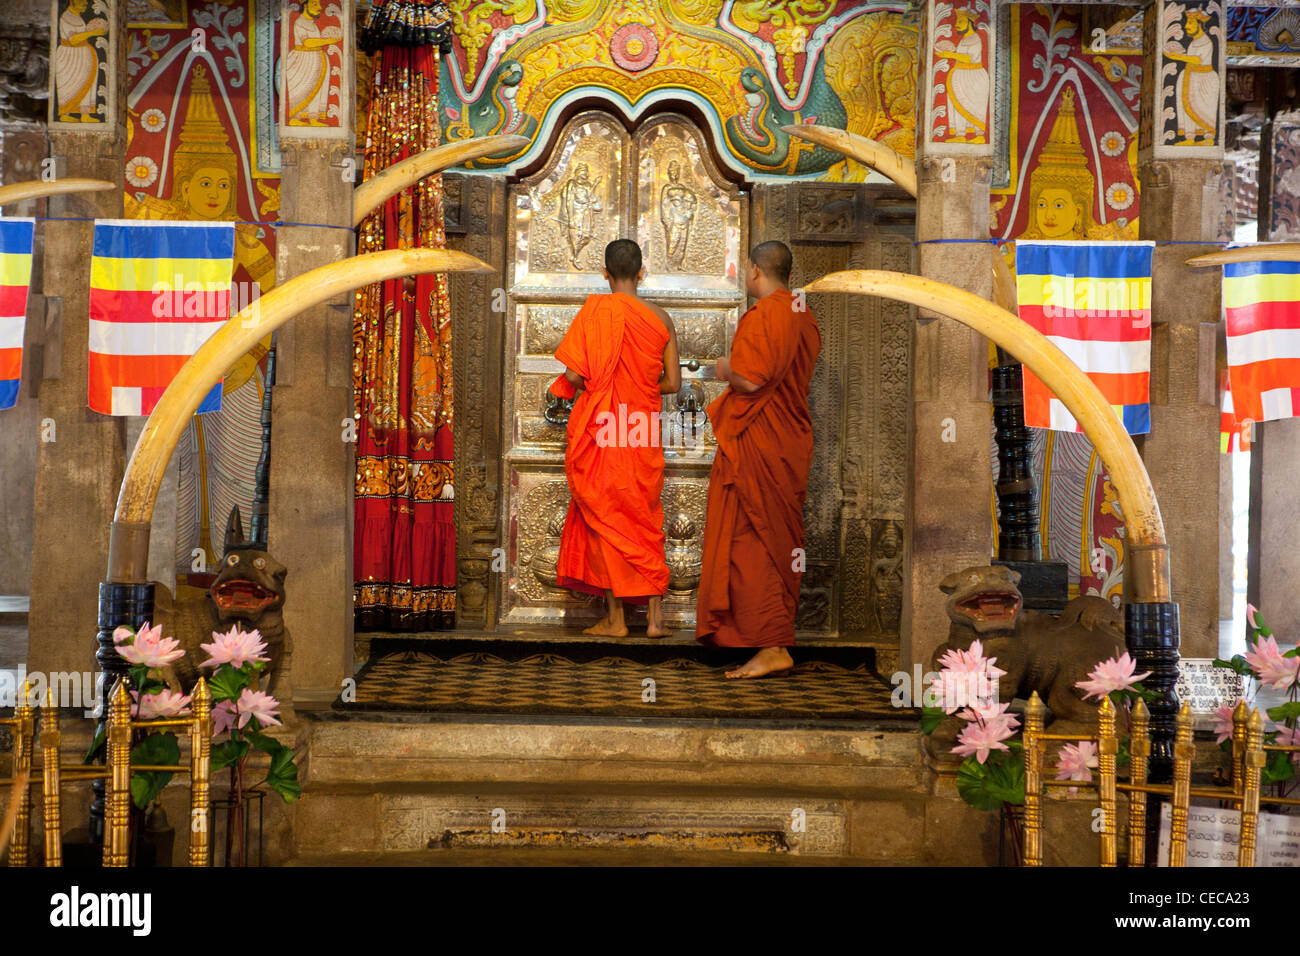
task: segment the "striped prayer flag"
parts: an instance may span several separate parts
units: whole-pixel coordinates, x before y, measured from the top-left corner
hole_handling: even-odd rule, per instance
[[[1226,454],[1235,451],[1249,451],[1251,444],[1251,427],[1242,423],[1235,414],[1230,382],[1231,378],[1229,371],[1224,369],[1220,377],[1220,387],[1222,395],[1220,431],[1220,441],[1221,453]]]
[[[96,220],[91,267],[88,392],[90,409],[108,415],[149,415],[184,362],[227,320],[235,238],[234,224]],[[197,409],[201,413],[221,408],[221,383],[216,384]]]
[[[12,408],[16,404],[21,380],[21,365],[27,303],[31,277],[35,222],[33,218],[0,217],[0,409]]]
[[[1131,435],[1150,432],[1149,380],[1150,376],[1150,306],[1152,242],[1042,242],[1018,242],[1016,248],[1017,291],[1020,317],[1050,339],[1095,383]],[[1023,377],[1026,426],[1066,431],[1083,430],[1063,404],[1027,367]]]
[[[1259,422],[1295,417],[1300,409],[1300,262],[1292,261],[1230,263],[1224,266],[1222,298],[1226,329],[1227,356],[1234,413],[1239,422]]]

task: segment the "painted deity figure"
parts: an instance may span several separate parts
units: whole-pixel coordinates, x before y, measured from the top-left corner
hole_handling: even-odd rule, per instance
[[[67,9],[59,16],[58,27],[59,42],[54,53],[53,69],[55,78],[57,119],[61,122],[99,122],[96,113],[96,99],[99,58],[90,41],[97,37],[106,36],[108,32],[107,20],[97,17],[88,22],[84,20],[90,0],[70,0]]]
[[[570,261],[575,269],[580,269],[578,258],[584,248],[596,235],[596,213],[603,209],[597,194],[598,182],[591,179],[588,164],[582,162],[577,164],[574,175],[563,184],[559,193],[559,214],[556,219],[565,227],[570,253]]]
[[[1198,145],[1214,143],[1216,133],[1219,95],[1219,80],[1213,64],[1213,41],[1204,26],[1210,17],[1200,10],[1190,10],[1184,15],[1184,35],[1189,39],[1184,50],[1174,41],[1165,51],[1165,58],[1185,64],[1176,78],[1176,94],[1175,111],[1177,126],[1177,145]]]
[[[1083,239],[1088,235],[1095,184],[1094,176],[1089,169],[1080,138],[1076,117],[1075,90],[1067,86],[1062,90],[1061,103],[1047,142],[1040,153],[1037,166],[1029,178],[1030,223],[1022,238],[1033,239]]]
[[[680,183],[680,164],[676,159],[668,163],[668,181],[662,188],[660,198],[660,218],[665,232],[666,256],[669,267],[679,270],[683,268],[688,244],[690,229],[696,212],[697,198],[692,191]]]
[[[936,50],[934,55],[952,61],[948,84],[948,123],[952,138],[973,143],[987,142],[987,118],[989,94],[989,74],[985,64],[985,40],[976,27],[975,19],[969,10],[961,8],[956,11],[955,30],[960,39],[953,50]]]
[[[193,417],[180,443],[178,457],[194,462],[193,468],[181,467],[181,511],[193,506],[194,513],[178,516],[178,564],[189,570],[191,549],[199,545],[213,562],[220,555],[213,542],[221,537],[212,527],[212,516],[225,516],[233,503],[250,513],[258,448],[250,443],[260,440],[260,412],[262,381],[256,368],[272,343],[269,336],[240,358],[223,379],[223,410]],[[238,218],[235,192],[239,183],[239,160],[218,115],[206,69],[200,64],[194,70],[176,147],[172,155],[174,174],[171,195],[166,199],[140,192],[124,195],[126,215],[131,218],[221,222]],[[257,285],[256,295],[269,291],[275,281],[275,260],[255,224],[236,223],[235,279],[243,272]],[[237,281],[232,287],[232,305],[244,305],[255,292]],[[192,528],[195,537],[186,538]]]
[[[301,11],[294,18],[291,30],[292,45],[286,56],[284,69],[288,124],[296,126],[328,126],[327,116],[329,96],[331,87],[329,47],[342,44],[342,31],[333,26],[322,29],[318,22],[322,12],[321,0],[306,0]]]

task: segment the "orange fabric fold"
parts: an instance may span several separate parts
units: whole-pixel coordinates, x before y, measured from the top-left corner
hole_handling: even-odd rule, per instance
[[[697,599],[697,641],[716,646],[757,647],[794,645],[794,624],[803,566],[804,529],[803,512],[813,448],[813,435],[808,403],[810,383],[822,341],[816,320],[808,310],[796,311],[793,293],[781,289],[760,300],[739,320],[730,359],[734,372],[761,387],[747,395],[729,387],[707,409],[718,447],[710,475],[701,579]]]
[[[668,571],[665,559],[662,502],[664,459],[659,437],[660,381],[663,370],[663,352],[670,338],[666,326],[650,308],[636,298],[619,293],[590,296],[574,320],[554,356],[585,380],[568,421],[565,463],[571,498],[561,540],[558,573],[559,586],[599,594],[608,589],[621,598],[641,601],[667,591]]]

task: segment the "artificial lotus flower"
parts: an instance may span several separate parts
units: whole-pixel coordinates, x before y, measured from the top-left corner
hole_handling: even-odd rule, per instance
[[[1216,743],[1221,743],[1232,738],[1234,728],[1233,713],[1237,702],[1231,704],[1224,704],[1217,708],[1212,715],[1213,725],[1212,730],[1216,735]]]
[[[1261,626],[1257,619],[1258,609],[1255,605],[1247,603],[1247,620],[1250,627],[1255,630],[1259,630]]]
[[[1278,646],[1275,637],[1270,637],[1255,640],[1252,650],[1246,653],[1245,657],[1264,685],[1277,689],[1284,689],[1295,683],[1300,675],[1300,657],[1286,657]]]
[[[161,638],[162,626],[158,625],[150,628],[147,621],[136,634],[131,642],[116,645],[118,654],[130,663],[151,668],[159,668],[164,667],[184,656],[184,650],[179,647],[179,642],[173,638]]]
[[[141,697],[134,690],[131,697],[136,700],[139,720],[184,716],[190,713],[191,696],[165,689],[153,694],[146,694]]]
[[[1118,659],[1113,657],[1101,663],[1088,675],[1091,680],[1076,682],[1075,686],[1085,691],[1085,698],[1096,696],[1099,700],[1112,692],[1129,690],[1133,685],[1149,676],[1151,672],[1135,675],[1136,663],[1126,651]]]
[[[952,752],[964,756],[974,755],[979,763],[984,764],[992,750],[1009,751],[1004,741],[1015,734],[1015,729],[1000,721],[994,721],[987,723],[977,721],[966,724],[957,736],[957,745],[952,748]]]
[[[130,627],[124,626],[119,626],[113,631],[112,638],[115,645],[119,645],[124,641],[134,638],[135,633]]]
[[[250,632],[245,632],[237,625],[233,625],[229,632],[213,632],[213,643],[199,645],[209,656],[209,660],[202,663],[199,667],[217,667],[223,664],[228,664],[237,669],[250,662],[266,662],[270,660],[262,654],[267,646],[260,639],[260,632],[255,629]]]
[[[1013,732],[1019,727],[1019,720],[1015,715],[1008,713],[1009,703],[983,702],[974,704],[958,713],[958,717],[969,722],[977,722],[985,724],[999,724]]]
[[[275,698],[263,692],[245,688],[242,692],[236,705],[239,715],[239,721],[238,726],[242,729],[252,718],[256,718],[260,724],[265,726],[270,724],[281,725],[281,721],[275,717],[280,705]]]
[[[230,701],[219,701],[212,707],[212,714],[214,730],[213,734],[214,738],[232,729],[236,721],[236,712],[234,704]]]
[[[1281,746],[1300,746],[1300,729],[1294,729],[1283,725],[1278,728],[1275,744]],[[1300,752],[1296,752],[1291,754],[1292,761],[1300,765]]]
[[[932,696],[941,700],[944,712],[950,714],[967,706],[986,705],[997,697],[997,680],[1007,672],[994,666],[997,657],[984,658],[982,643],[975,639],[967,650],[950,649],[938,660],[943,669],[931,682],[929,689]]]
[[[1056,779],[1061,780],[1068,779],[1087,783],[1092,780],[1091,768],[1098,766],[1098,748],[1096,743],[1089,741],[1079,741],[1078,745],[1068,744],[1063,745],[1058,753]],[[1073,794],[1078,792],[1078,787],[1069,787],[1069,791]]]

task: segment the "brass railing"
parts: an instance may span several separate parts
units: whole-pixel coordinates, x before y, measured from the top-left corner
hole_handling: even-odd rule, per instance
[[[1152,795],[1170,798],[1170,867],[1186,866],[1188,818],[1192,798],[1218,800],[1241,812],[1237,866],[1254,866],[1261,804],[1300,806],[1300,799],[1263,796],[1262,773],[1269,752],[1300,752],[1300,746],[1269,745],[1264,742],[1264,715],[1241,702],[1234,708],[1230,782],[1226,788],[1192,787],[1191,780],[1194,751],[1191,705],[1184,703],[1177,715],[1171,784],[1159,785],[1148,783],[1148,763],[1151,752],[1150,715],[1142,700],[1135,703],[1130,717],[1130,765],[1128,781],[1119,781],[1117,763],[1120,741],[1116,711],[1109,698],[1102,698],[1096,735],[1044,733],[1045,705],[1035,692],[1027,703],[1023,739],[1025,774],[1023,866],[1043,866],[1042,828],[1043,788],[1071,787],[1097,791],[1101,811],[1100,862],[1105,868],[1118,865],[1118,793],[1126,794],[1128,806],[1128,866],[1146,865],[1147,798]],[[1065,779],[1043,779],[1043,760],[1048,742],[1080,742],[1090,740],[1098,744],[1098,772],[1094,783]]]
[[[33,757],[34,713],[30,703],[30,688],[25,680],[16,701],[13,718],[0,718],[0,725],[10,726],[13,730],[12,777],[0,779],[0,786],[8,786],[11,791],[7,809],[0,821],[0,836],[12,826],[9,851],[9,866],[27,866],[29,850],[29,825],[31,806],[29,780]],[[10,811],[13,810],[13,820],[10,824]]]

